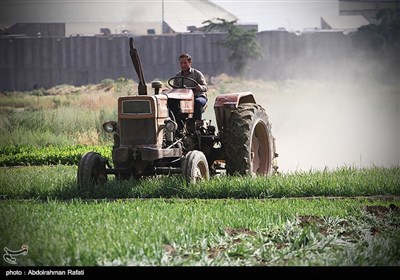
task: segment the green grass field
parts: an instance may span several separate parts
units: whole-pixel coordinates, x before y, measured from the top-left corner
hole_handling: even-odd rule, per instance
[[[2,247],[18,249],[24,244],[29,246],[29,254],[18,258],[18,265],[88,265],[154,265],[159,266],[204,265],[271,265],[286,266],[309,265],[400,265],[400,229],[399,168],[386,169],[382,168],[359,170],[350,168],[333,171],[296,173],[264,178],[219,177],[197,185],[187,185],[180,177],[166,177],[136,181],[119,182],[111,179],[105,186],[79,191],[76,187],[76,166],[59,166],[1,168],[0,181],[2,198],[0,202]]]
[[[10,248],[19,248],[24,244],[29,246],[29,254],[18,258],[18,265],[141,265],[282,265],[286,266],[299,265],[400,265],[400,236],[399,201],[385,202],[366,199],[347,199],[333,200],[325,198],[308,199],[283,198],[263,200],[254,199],[240,200],[230,199],[216,200],[152,199],[83,201],[78,199],[67,202],[53,200],[38,202],[33,200],[0,202],[2,246]]]
[[[377,168],[367,169],[345,168],[333,170],[287,173],[265,178],[261,177],[254,178],[248,177],[231,177],[223,176],[215,177],[207,182],[201,182],[195,185],[189,185],[179,176],[164,176],[140,180],[118,181],[110,174],[108,183],[103,186],[78,190],[76,183],[77,166],[57,166],[39,166],[7,168],[0,169],[0,192],[5,199],[38,199],[42,200],[53,199],[62,200],[80,198],[197,198],[273,198],[296,197],[328,196],[343,197],[386,195],[393,195],[400,196],[400,168]]]

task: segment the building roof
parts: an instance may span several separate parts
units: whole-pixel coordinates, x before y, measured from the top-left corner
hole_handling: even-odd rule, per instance
[[[166,4],[165,5],[165,12],[164,19],[167,24],[176,32],[183,32],[187,31],[187,26],[192,26],[201,27],[204,21],[218,18],[222,18],[229,21],[238,20],[238,18],[232,14],[217,5],[206,0],[201,1],[178,1]]]
[[[135,24],[141,23],[153,23],[155,29],[159,32],[161,32],[162,17],[174,32],[187,32],[187,26],[192,26],[201,27],[203,21],[219,18],[223,18],[230,21],[239,19],[237,17],[222,8],[216,4],[206,0],[199,0],[195,1],[185,0],[178,1],[174,0],[159,0],[137,1],[133,0],[115,1],[108,0],[102,1],[94,0],[76,1],[54,0],[21,0],[17,1],[9,0],[2,0],[2,7],[0,10],[0,28],[6,28],[16,23],[66,23],[68,31],[68,24],[81,24],[85,26],[101,25],[102,28],[107,28],[109,23],[112,31],[114,31],[116,26],[121,26],[121,29],[135,29]],[[94,33],[99,32],[98,27]],[[147,33],[144,29],[142,33]],[[148,24],[145,27],[149,28]]]
[[[352,15],[348,16],[327,16],[321,17],[321,23],[324,29],[329,29],[344,30],[353,29],[357,29],[360,27],[364,25],[368,25],[369,23],[370,22],[361,15]]]

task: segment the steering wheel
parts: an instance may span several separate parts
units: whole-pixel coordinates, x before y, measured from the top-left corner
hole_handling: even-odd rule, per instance
[[[194,87],[189,87],[185,86],[183,82],[184,82],[185,79],[195,83],[197,85],[199,85],[199,83],[195,80],[193,78],[182,76],[176,76],[171,78],[167,81],[168,85],[175,89],[178,88],[183,88],[192,89],[192,90],[196,88]],[[173,84],[173,80],[175,80],[176,79],[180,79],[180,86],[177,86]]]

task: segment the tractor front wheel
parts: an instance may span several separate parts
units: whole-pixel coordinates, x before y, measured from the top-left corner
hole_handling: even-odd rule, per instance
[[[195,150],[188,152],[184,159],[183,159],[181,167],[182,167],[182,175],[186,180],[187,182],[191,183],[195,183],[199,181],[205,180],[209,180],[210,175],[209,174],[209,168],[207,160],[203,152]]]
[[[78,181],[78,190],[88,186],[99,185],[103,184],[107,181],[106,166],[106,159],[102,158],[100,154],[93,152],[88,152],[83,156],[79,162],[78,167],[77,179]]]

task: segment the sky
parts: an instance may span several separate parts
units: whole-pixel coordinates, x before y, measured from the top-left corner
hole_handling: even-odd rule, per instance
[[[292,31],[318,27],[320,29],[320,16],[335,16],[339,15],[338,0],[277,0],[273,1],[269,0],[252,0],[248,1],[240,0],[210,0],[210,2],[216,3],[221,7],[232,13],[240,19],[239,23],[258,23],[258,31],[272,30],[283,27],[287,30]]]
[[[320,20],[321,16],[339,15],[338,0],[247,0],[208,0],[218,5],[239,18],[239,23],[247,24],[252,23],[258,24],[258,31],[273,30],[282,27],[289,31],[303,30],[305,28],[320,28],[321,25]],[[68,0],[46,0],[26,1],[0,0],[0,26],[3,19],[9,17],[1,7],[3,4],[18,3],[16,4],[26,3],[23,10],[18,13],[26,13],[26,19],[38,17],[37,13],[45,13],[44,18],[51,19],[56,23],[58,18],[56,12],[50,12],[51,7],[57,7],[50,4],[53,2],[58,3],[57,8],[64,3],[68,3]],[[100,11],[109,9],[106,5],[112,5],[113,2],[108,0],[71,0],[71,2],[82,4],[82,9],[85,10],[90,3],[98,3],[97,7],[101,7]],[[154,2],[161,5],[161,0],[135,0],[148,7],[153,7]],[[107,14],[102,16],[108,19],[113,16],[112,12],[121,12],[115,7],[109,10]],[[32,7],[33,3],[39,4],[50,3],[41,10],[33,9]],[[68,4],[67,14],[66,18],[73,18],[74,13],[70,10],[72,6]],[[97,18],[96,14],[99,10],[94,10],[86,16],[89,19],[93,17]],[[171,2],[179,4],[182,0],[165,0],[165,2]],[[152,8],[148,8],[142,10],[154,15]],[[128,1],[118,0],[119,6]],[[200,1],[198,0],[189,0],[192,1]]]

